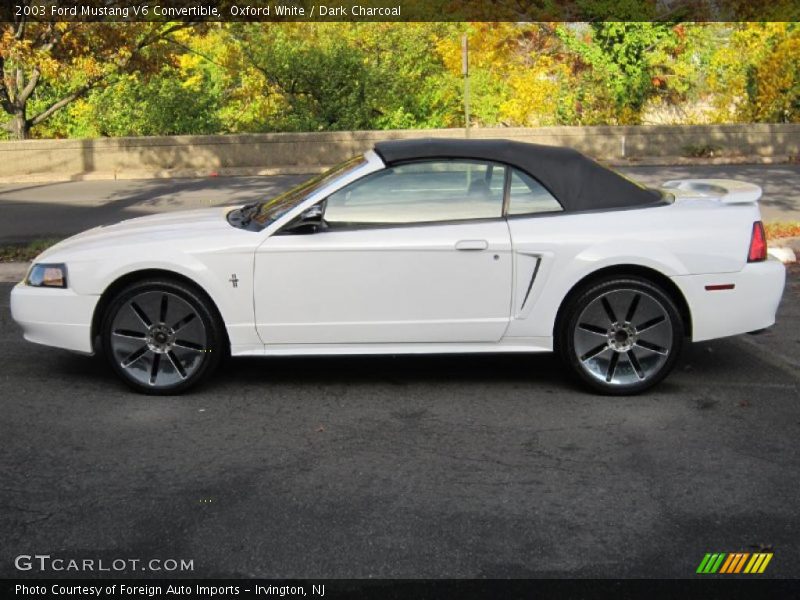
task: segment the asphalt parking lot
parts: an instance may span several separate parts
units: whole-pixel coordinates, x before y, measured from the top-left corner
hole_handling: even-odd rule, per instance
[[[193,576],[326,577],[691,577],[705,552],[774,551],[766,576],[800,576],[800,452],[800,271],[794,268],[779,315],[779,326],[760,336],[744,336],[691,346],[674,375],[647,396],[620,399],[592,396],[576,388],[552,356],[475,356],[233,360],[206,387],[181,398],[140,397],[123,389],[101,361],[24,343],[7,309],[10,285],[0,285],[0,540],[0,577],[43,575],[15,571],[14,556],[39,553],[68,558],[192,558]]]

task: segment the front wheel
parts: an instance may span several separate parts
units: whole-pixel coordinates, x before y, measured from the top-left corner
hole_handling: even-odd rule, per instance
[[[593,390],[604,394],[623,395],[640,393],[658,383],[673,369],[683,345],[684,329],[682,318],[672,299],[658,286],[646,280],[633,277],[606,279],[589,286],[577,294],[565,309],[558,337],[558,347],[563,360],[576,375]]]
[[[224,333],[217,317],[205,297],[187,285],[169,280],[154,279],[135,283],[118,293],[110,302],[104,316],[101,333],[103,350],[113,369],[125,382],[136,390],[148,394],[160,395],[181,393],[207,376],[218,366],[224,352]]]

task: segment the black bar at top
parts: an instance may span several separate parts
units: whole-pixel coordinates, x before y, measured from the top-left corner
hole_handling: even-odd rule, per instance
[[[492,22],[679,21],[797,21],[800,14],[800,2],[793,0],[609,0],[602,2],[586,0],[261,0],[4,0],[0,13],[0,22],[14,22],[24,17],[32,20],[90,22],[105,21],[128,22],[163,21],[241,21],[286,22],[449,21],[456,22],[485,21]]]

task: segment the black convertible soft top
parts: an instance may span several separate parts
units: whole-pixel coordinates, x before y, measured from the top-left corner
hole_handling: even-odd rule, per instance
[[[439,158],[484,160],[504,163],[525,172],[537,180],[557,198],[565,210],[569,212],[591,210],[640,207],[662,203],[662,198],[659,192],[642,187],[571,148],[550,146],[499,139],[484,139],[478,140],[426,138],[377,142],[374,150],[388,166],[410,161]]]

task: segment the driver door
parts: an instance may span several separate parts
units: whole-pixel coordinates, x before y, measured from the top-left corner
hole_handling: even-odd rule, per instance
[[[318,344],[496,342],[502,337],[509,323],[512,285],[511,235],[502,214],[506,167],[481,161],[430,161],[397,166],[374,173],[330,195],[325,202],[325,225],[315,232],[274,234],[257,249],[255,265],[255,312],[258,333],[265,344]]]

